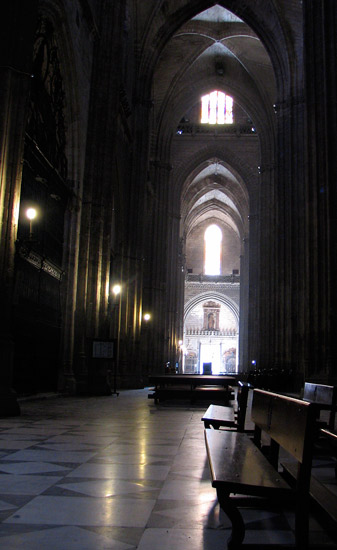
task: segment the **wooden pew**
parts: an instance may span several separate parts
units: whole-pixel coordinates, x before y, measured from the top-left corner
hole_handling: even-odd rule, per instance
[[[337,433],[331,431],[326,429],[321,429],[320,432],[322,437],[326,438],[329,443],[330,443],[333,450],[333,452],[337,457]],[[337,473],[336,476],[337,478]]]
[[[206,399],[210,402],[219,399],[221,403],[227,405],[232,397],[233,391],[232,385],[236,385],[237,375],[217,375],[169,374],[167,375],[149,375],[149,384],[155,387],[150,389],[151,393],[148,394],[148,398],[153,399],[156,404],[167,399],[173,399],[177,398],[190,399],[191,405],[198,400]]]
[[[337,496],[328,488],[326,478],[324,483],[321,477],[316,474],[314,466],[311,471],[310,490],[310,494],[313,499],[331,520],[336,524],[337,520]],[[325,439],[330,447],[328,454],[333,459],[337,459],[337,434],[325,429],[320,429],[320,436]],[[286,474],[290,475],[292,479],[296,479],[297,473],[296,463],[288,460],[286,461],[282,461],[282,466]],[[334,469],[334,478],[337,478],[337,463]]]
[[[247,434],[238,431],[205,429],[205,440],[213,487],[217,489],[217,495],[220,506],[232,523],[232,531],[228,544],[228,549],[240,549],[244,539],[245,529],[244,522],[231,494],[265,497],[278,503],[295,501],[295,525],[296,548],[300,550],[307,548],[308,541],[309,503],[309,487],[312,461],[314,416],[315,412],[311,405],[301,400],[260,390],[253,390],[252,419],[255,424],[254,442]],[[278,455],[280,446],[296,460],[299,474],[294,488],[286,482],[278,471]],[[262,451],[261,436],[270,438],[269,456],[267,457]]]
[[[245,430],[245,425],[247,406],[249,390],[253,388],[249,382],[238,381],[237,400],[237,407],[236,409],[230,406],[215,405],[211,404],[206,411],[201,419],[204,423],[205,428],[213,427],[214,429],[218,429],[222,427],[231,428],[235,429],[241,432]]]
[[[325,439],[330,447],[331,451],[331,455],[336,459],[335,472],[335,476],[337,479],[337,433],[331,431],[326,429],[321,429],[320,431],[321,437]],[[335,516],[337,522],[337,503],[336,501]]]
[[[317,384],[309,382],[305,382],[302,399],[307,402],[311,403],[315,406],[317,413],[317,419],[319,420],[320,415],[321,411],[325,410],[330,412],[328,421],[327,426],[330,430],[334,430],[336,408],[337,400],[337,387],[332,385]]]

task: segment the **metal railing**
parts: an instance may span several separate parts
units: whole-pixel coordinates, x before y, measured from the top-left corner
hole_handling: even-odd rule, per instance
[[[223,124],[219,125],[217,124],[213,125],[205,124],[206,125],[192,123],[186,122],[188,123],[182,123],[178,125],[176,132],[177,135],[212,135],[210,136],[219,135],[256,135],[256,131],[252,124]]]

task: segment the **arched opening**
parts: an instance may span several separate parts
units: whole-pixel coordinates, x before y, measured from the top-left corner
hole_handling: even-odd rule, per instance
[[[202,374],[205,368],[205,364],[210,365],[211,374],[232,374],[237,372],[238,364],[239,308],[237,303],[224,298],[222,294],[210,293],[208,295],[198,296],[191,300],[185,309],[184,352],[183,372],[187,374]]]
[[[167,309],[169,313],[164,326],[167,355],[175,362],[177,341],[186,337],[186,324],[182,321],[184,308],[194,292],[207,292],[220,283],[224,298],[232,297],[238,305],[237,335],[240,341],[236,349],[236,364],[240,370],[246,370],[251,356],[257,357],[256,346],[259,323],[259,294],[249,289],[257,288],[257,281],[260,276],[261,232],[259,216],[260,209],[262,172],[258,169],[264,162],[272,164],[274,153],[274,104],[276,100],[276,83],[272,65],[266,49],[253,30],[239,17],[220,5],[213,5],[184,23],[166,43],[154,73],[152,96],[154,100],[151,159],[161,159],[161,164],[156,160],[150,177],[153,181],[166,179],[168,184],[168,199],[171,206],[167,219],[169,229],[167,247],[176,250],[176,266],[171,263],[167,268]],[[222,234],[220,253],[212,253],[217,259],[217,267],[206,268],[205,261],[206,248],[203,239],[206,230],[209,225],[218,225]],[[218,114],[224,97],[231,97],[231,124],[219,124]],[[272,193],[274,181],[272,173],[266,190]],[[272,226],[274,218],[272,213],[264,222]],[[170,171],[164,173],[163,166],[171,166]],[[191,363],[196,352],[191,350]]]
[[[195,353],[196,361],[193,368],[202,373],[203,362],[211,362],[216,372],[229,372],[229,369],[238,368],[240,354],[239,337],[241,280],[247,289],[246,272],[241,273],[245,248],[243,237],[248,231],[244,219],[249,206],[243,183],[235,173],[229,170],[225,164],[217,158],[200,166],[198,171],[187,185],[183,200],[190,202],[185,221],[185,227],[187,231],[185,243],[186,271],[184,284],[185,304],[193,297],[203,292],[205,296],[211,291],[217,294],[221,293],[222,302],[234,301],[236,309],[235,319],[218,322],[216,311],[209,311],[214,322],[209,323],[205,318],[194,326],[190,319],[185,316],[184,331],[184,344],[187,353]],[[224,364],[224,353],[228,358],[229,350],[232,350],[231,364]],[[196,346],[196,338],[200,338]],[[213,179],[216,183],[211,185]],[[224,307],[220,310],[223,314]]]

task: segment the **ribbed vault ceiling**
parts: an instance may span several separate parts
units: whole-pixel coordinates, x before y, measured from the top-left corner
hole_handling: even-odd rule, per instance
[[[182,118],[199,104],[201,95],[214,89],[219,89],[230,93],[246,118],[257,130],[256,140],[260,129],[266,127],[270,122],[273,104],[275,100],[275,81],[269,57],[262,43],[252,30],[240,19],[221,6],[215,5],[187,21],[169,40],[162,52],[154,76],[153,93],[154,109],[157,133],[156,143],[157,151],[153,154],[161,157],[165,155],[174,167],[175,159],[170,153],[177,127]],[[210,154],[208,162],[195,165],[183,182],[180,193],[182,222],[185,234],[207,217],[224,219],[242,238],[247,231],[249,206],[249,191],[237,169]]]

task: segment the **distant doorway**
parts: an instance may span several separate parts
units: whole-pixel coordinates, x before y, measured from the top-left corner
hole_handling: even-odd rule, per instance
[[[183,372],[190,373],[203,373],[203,363],[212,363],[212,374],[236,373],[238,368],[239,333],[238,306],[231,299],[218,293],[199,295],[186,306],[184,325],[184,344],[185,354],[183,360]],[[239,293],[239,284],[234,288],[234,282],[230,290]],[[216,287],[219,289],[219,282]]]
[[[210,344],[200,344],[200,373],[203,374],[203,363],[212,363],[212,374],[219,374],[221,371],[221,346],[219,342],[215,342]]]

